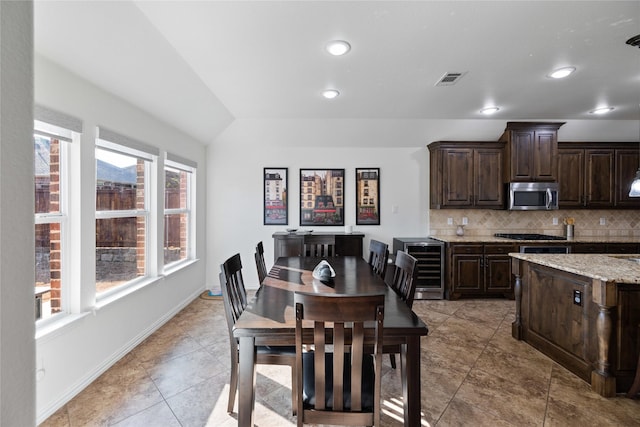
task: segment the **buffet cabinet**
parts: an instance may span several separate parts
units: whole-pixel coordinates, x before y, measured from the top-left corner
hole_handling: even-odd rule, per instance
[[[335,236],[335,252],[336,256],[363,256],[363,243],[364,233],[352,232],[354,233],[325,232],[315,232],[306,234],[321,235],[331,235]],[[281,257],[303,256],[303,243],[305,234],[301,233],[277,232],[272,235],[274,242],[274,261]]]

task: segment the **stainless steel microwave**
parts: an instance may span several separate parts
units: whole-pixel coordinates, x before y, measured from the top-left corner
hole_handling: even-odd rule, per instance
[[[558,209],[558,184],[550,182],[515,182],[509,184],[508,199],[508,210],[549,210]]]

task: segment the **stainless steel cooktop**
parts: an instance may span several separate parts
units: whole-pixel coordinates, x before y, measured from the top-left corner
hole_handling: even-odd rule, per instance
[[[515,240],[566,240],[566,238],[562,236],[558,236],[542,234],[532,233],[495,233],[494,236],[504,238]]]

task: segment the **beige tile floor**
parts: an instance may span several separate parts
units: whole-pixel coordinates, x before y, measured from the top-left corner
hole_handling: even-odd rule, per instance
[[[460,301],[415,301],[414,311],[424,319],[431,331],[422,341],[422,426],[640,426],[640,401],[620,397],[605,399],[591,392],[589,385],[526,344],[511,338],[511,323],[514,317],[514,302],[503,300],[464,300]],[[72,426],[236,426],[236,414],[227,414],[229,370],[228,335],[221,301],[198,298],[41,425],[45,427]],[[290,387],[290,368],[277,366],[258,366],[255,425],[266,427],[295,425],[295,418],[291,416]],[[398,370],[392,370],[386,356],[382,386],[383,426],[400,426],[402,409],[401,381]]]

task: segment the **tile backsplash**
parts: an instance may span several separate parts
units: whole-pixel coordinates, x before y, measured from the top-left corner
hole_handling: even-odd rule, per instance
[[[570,217],[574,219],[574,237],[588,236],[609,237],[640,237],[640,210],[571,210],[537,211],[482,210],[464,209],[449,209],[437,210],[431,209],[429,213],[430,235],[441,236],[451,236],[455,235],[457,225],[463,224],[463,217],[467,218],[468,224],[464,226],[464,233],[468,236],[490,236],[498,232],[525,233],[539,233],[559,235],[563,235],[564,231],[563,219]],[[453,225],[447,224],[450,217],[453,221]],[[553,218],[557,218],[557,225],[553,224]]]

